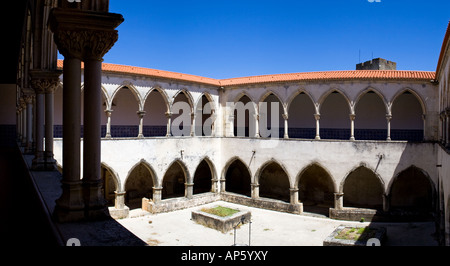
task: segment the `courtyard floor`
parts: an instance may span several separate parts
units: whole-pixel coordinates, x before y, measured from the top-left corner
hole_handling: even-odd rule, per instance
[[[122,225],[149,245],[154,246],[230,246],[234,244],[235,239],[233,230],[225,234],[196,223],[191,220],[191,211],[204,207],[217,205],[251,211],[252,216],[251,231],[249,224],[245,224],[236,230],[236,244],[244,244],[254,246],[322,246],[323,240],[340,225],[367,225],[382,226],[387,229],[387,241],[384,245],[393,246],[437,246],[438,244],[434,237],[435,233],[435,224],[431,222],[403,223],[367,223],[339,221],[307,214],[303,215],[298,215],[255,208],[221,201],[168,213],[153,214],[137,209],[131,210],[129,218],[116,220]]]

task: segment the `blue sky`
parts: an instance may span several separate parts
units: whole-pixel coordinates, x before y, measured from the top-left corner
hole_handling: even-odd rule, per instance
[[[119,40],[105,57],[105,62],[145,67],[216,78],[225,78],[269,74],[337,70],[353,70],[361,57],[361,62],[380,57],[397,62],[398,70],[420,70],[435,71],[443,39],[450,17],[450,0],[383,0],[371,3],[367,0],[280,0],[276,1],[262,0],[166,0],[162,1],[144,0],[110,0],[110,12],[121,13],[126,20],[119,27]]]

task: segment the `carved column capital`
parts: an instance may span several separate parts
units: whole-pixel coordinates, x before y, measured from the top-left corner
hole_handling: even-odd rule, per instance
[[[54,34],[54,39],[61,54],[65,57],[70,57],[82,60],[91,59],[101,61],[103,57],[112,47],[118,39],[118,31],[114,29],[122,23],[124,19],[120,14],[101,12],[92,12],[69,8],[57,8],[52,10],[49,21],[50,28]]]
[[[31,73],[31,84],[36,93],[36,94],[53,93],[55,91],[59,84],[60,80],[59,78],[62,73],[61,71],[56,70],[52,71],[46,70],[32,70]]]

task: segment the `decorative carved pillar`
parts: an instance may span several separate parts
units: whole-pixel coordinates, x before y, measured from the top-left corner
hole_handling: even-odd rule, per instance
[[[386,115],[387,123],[387,141],[391,141],[391,122],[392,116],[393,115],[390,114]]]
[[[32,70],[31,74],[32,78],[31,82],[36,94],[36,139],[36,145],[35,156],[33,160],[32,167],[33,170],[55,170],[55,161],[53,158],[53,94],[59,83],[59,77],[62,73],[60,71],[40,70]],[[45,137],[45,150],[44,147],[44,135]],[[45,121],[45,128],[44,125],[44,119]]]
[[[137,114],[139,118],[139,129],[138,138],[144,138],[143,131],[143,119],[146,113],[145,111],[137,111]]]
[[[316,134],[315,138],[316,140],[320,140],[321,139],[320,136],[320,124],[319,122],[320,118],[320,114],[314,114],[314,117],[316,121]]]
[[[284,113],[286,114],[282,114],[282,116],[284,120],[284,139],[289,139],[288,128],[288,114]]]
[[[51,11],[49,23],[59,50],[64,57],[64,62],[63,129],[63,193],[55,208],[55,214],[59,221],[71,221],[83,219],[101,219],[109,215],[101,190],[102,184],[100,172],[101,136],[101,70],[103,57],[110,49],[118,39],[118,32],[114,29],[123,22],[123,17],[119,14],[107,13],[109,0],[87,0],[82,3],[67,3],[61,0],[61,8],[56,8]],[[84,119],[83,190],[83,197],[81,196],[80,167],[80,105],[81,63],[83,59],[85,64],[84,73],[84,102],[85,106]]]
[[[254,113],[255,123],[255,136],[253,137],[258,138],[262,137],[260,135],[260,122],[259,124],[260,115],[256,113],[255,115]]]
[[[109,138],[113,137],[111,135],[111,117],[113,110],[106,110],[104,111],[107,117],[106,132],[105,138]]]
[[[351,128],[350,140],[353,141],[355,140],[354,133],[354,123],[356,116],[355,114],[350,114]]]

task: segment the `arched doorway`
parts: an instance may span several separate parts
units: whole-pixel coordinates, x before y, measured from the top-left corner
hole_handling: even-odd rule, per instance
[[[179,161],[175,161],[168,169],[165,174],[163,178],[163,182],[162,199],[174,198],[179,197],[185,197],[185,185],[187,178],[184,170],[182,165]]]
[[[412,166],[397,175],[393,181],[391,186],[389,195],[390,203],[390,213],[394,215],[420,219],[425,218],[430,218],[434,211],[434,193],[433,184],[428,176],[420,169],[414,166]]]
[[[344,206],[347,207],[370,208],[372,209],[383,210],[383,197],[384,189],[382,184],[380,180],[376,174],[371,170],[364,166],[360,166],[354,170],[346,177],[343,189],[344,197]]]
[[[208,162],[204,158],[198,166],[195,172],[194,177],[194,182],[193,193],[196,194],[210,192],[212,187],[212,180],[213,176],[212,174],[212,170]]]
[[[225,174],[226,184],[226,191],[244,195],[251,197],[251,176],[249,171],[246,165],[240,160],[236,159],[229,165]]]
[[[263,167],[263,169],[260,174],[259,179],[259,196],[262,197],[276,199],[290,203],[290,192],[289,190],[290,186],[289,182],[289,178],[285,171],[277,162],[272,162]]]
[[[334,183],[330,175],[324,168],[317,164],[312,164],[300,173],[298,181],[299,195],[299,199],[303,204],[304,211],[307,212],[316,213],[328,216],[329,214],[329,208],[333,207],[334,203]]]
[[[131,209],[140,208],[142,205],[142,199],[143,197],[151,199],[153,194],[153,189],[154,185],[153,180],[153,176],[151,172],[147,166],[143,163],[137,164],[130,173],[126,181],[125,186],[126,195],[125,196],[125,204]]]

